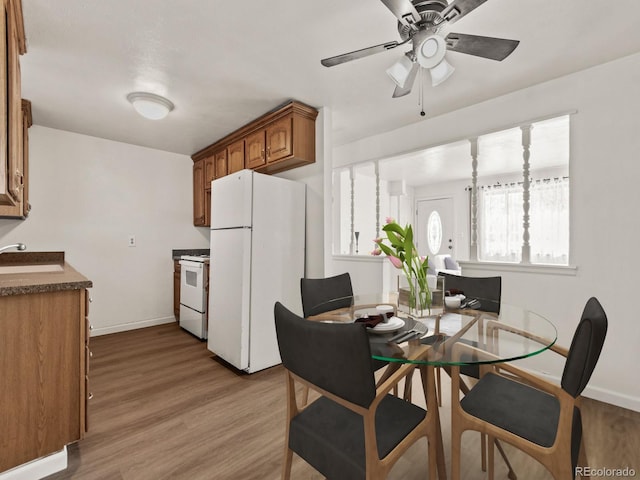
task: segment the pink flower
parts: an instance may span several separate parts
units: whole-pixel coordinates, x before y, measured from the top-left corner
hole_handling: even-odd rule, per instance
[[[391,217],[386,217],[386,222],[387,224],[394,223],[395,220]]]
[[[375,239],[374,238],[373,242],[379,244],[384,240],[380,237],[379,237]]]
[[[401,269],[403,265],[403,263],[399,258],[392,255],[387,256],[395,268]]]
[[[371,253],[371,255],[377,256],[381,255],[382,251],[378,248],[376,247]]]

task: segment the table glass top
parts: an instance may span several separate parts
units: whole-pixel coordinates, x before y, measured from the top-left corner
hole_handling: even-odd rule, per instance
[[[533,356],[551,347],[557,339],[557,333],[554,325],[542,316],[521,307],[502,303],[499,314],[467,309],[448,310],[432,309],[431,314],[417,319],[397,309],[394,316],[372,326],[366,326],[369,335],[372,355],[375,359],[396,362],[424,363],[439,366],[485,364],[505,362]],[[350,297],[349,304],[308,318],[319,321],[351,323],[355,322],[374,323],[379,320],[377,306],[383,304],[396,306],[393,294],[356,296]],[[344,305],[345,297],[327,302],[327,306]],[[398,338],[401,333],[415,331],[414,335],[408,338]]]

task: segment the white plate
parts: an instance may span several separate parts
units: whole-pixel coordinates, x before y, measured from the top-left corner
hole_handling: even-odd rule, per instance
[[[401,318],[395,317],[391,317],[387,323],[380,323],[373,327],[368,330],[373,333],[380,334],[392,332],[404,326],[405,322]]]

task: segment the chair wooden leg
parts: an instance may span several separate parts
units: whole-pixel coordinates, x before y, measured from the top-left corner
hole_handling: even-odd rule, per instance
[[[495,441],[494,437],[488,436],[487,448],[487,452],[488,474],[488,480],[494,480],[494,447]],[[483,438],[483,444],[486,439],[486,438]],[[481,435],[484,437],[486,435]],[[484,456],[483,459],[484,461]]]
[[[282,473],[282,480],[289,480],[291,475],[292,460],[293,456],[293,451],[285,444],[285,451],[283,468]]]
[[[517,480],[517,476],[511,465],[500,441],[496,439],[494,439],[494,443],[502,457],[509,471],[508,474],[508,478],[511,480]]]
[[[481,433],[480,435],[481,453],[481,468],[483,472],[487,472],[487,442],[486,435]]]

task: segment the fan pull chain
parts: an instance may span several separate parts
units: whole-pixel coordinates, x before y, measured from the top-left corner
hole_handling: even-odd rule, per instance
[[[423,68],[420,68],[419,71],[419,105],[421,109],[420,114],[423,118],[426,114],[424,110],[424,95]]]

